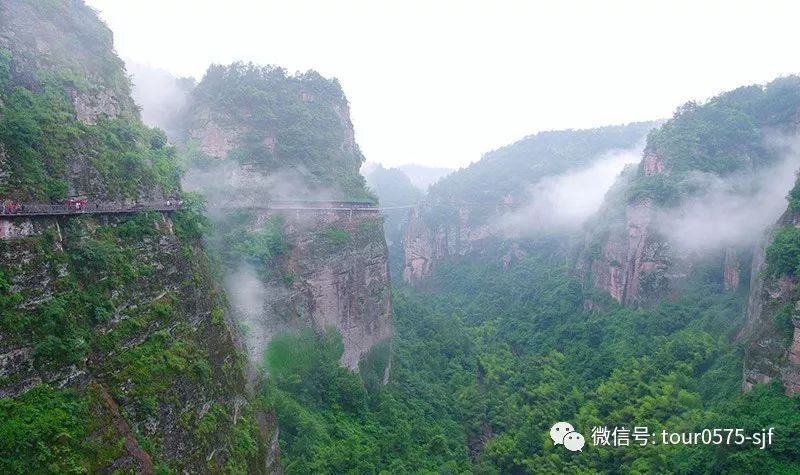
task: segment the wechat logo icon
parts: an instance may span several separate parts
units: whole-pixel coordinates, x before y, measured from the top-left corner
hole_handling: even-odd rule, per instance
[[[564,422],[558,422],[551,427],[550,432],[550,436],[555,445],[561,444],[569,450],[572,451],[581,451],[585,444],[585,439],[580,433],[576,432],[574,428],[570,423]]]

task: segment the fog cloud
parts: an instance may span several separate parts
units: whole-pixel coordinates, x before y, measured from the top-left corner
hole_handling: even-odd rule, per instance
[[[541,179],[527,190],[527,204],[500,217],[496,224],[502,230],[522,235],[539,233],[545,231],[565,231],[577,229],[591,216],[599,210],[606,194],[626,165],[637,163],[641,158],[643,143],[635,148],[608,152],[597,157],[588,167]]]
[[[227,235],[229,223],[227,219],[239,209],[257,208],[275,200],[331,200],[334,194],[326,190],[315,189],[304,180],[303,170],[298,168],[265,175],[233,160],[221,160],[208,164],[203,168],[190,168],[184,176],[183,183],[184,190],[200,192],[208,199],[208,215],[214,224],[213,233],[206,242],[209,250],[223,256],[225,248],[236,246]],[[250,356],[251,370],[262,365],[266,346],[275,333],[285,329],[285,322],[275,314],[274,308],[277,303],[291,300],[291,291],[284,286],[270,283],[270,279],[264,276],[264,269],[256,267],[243,258],[238,262],[227,262],[222,267],[226,292],[229,300],[232,316],[242,330],[245,345]],[[302,214],[292,219],[292,227],[298,227],[315,224],[317,218],[312,214]],[[260,214],[246,225],[251,232],[263,225],[264,214]]]
[[[800,165],[800,149],[797,141],[772,140],[784,150],[781,160],[774,165],[754,172],[738,174],[722,178],[711,174],[696,174],[689,177],[692,184],[705,191],[701,194],[688,200],[679,209],[664,211],[658,220],[660,230],[675,245],[684,250],[699,251],[718,249],[729,246],[751,245],[758,241],[768,227],[774,224],[787,207],[786,197],[795,182],[797,169]]]
[[[244,336],[251,363],[257,367],[263,363],[264,351],[270,339],[278,330],[277,326],[270,324],[274,318],[267,317],[270,302],[286,294],[288,290],[265,285],[254,268],[246,263],[241,263],[235,270],[227,274],[224,279],[227,295],[233,315]]]
[[[148,125],[161,128],[174,137],[177,132],[178,122],[178,115],[185,104],[189,94],[194,85],[194,80],[190,78],[177,78],[165,70],[135,63],[129,62],[125,64],[128,73],[132,75],[133,86],[132,93],[135,103],[141,107],[142,120]]]
[[[185,190],[201,192],[207,197],[211,214],[216,207],[233,208],[244,208],[262,205],[271,200],[295,200],[328,201],[334,199],[335,194],[331,190],[313,188],[304,178],[302,169],[285,170],[266,175],[251,170],[231,160],[220,160],[219,163],[203,169],[193,168],[186,173],[183,180],[183,186]]]

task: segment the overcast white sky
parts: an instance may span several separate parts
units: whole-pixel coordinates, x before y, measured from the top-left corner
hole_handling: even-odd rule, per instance
[[[125,59],[165,69],[175,74],[200,77],[211,62],[228,63],[238,60],[281,65],[290,71],[314,69],[339,79],[351,103],[357,138],[368,160],[391,165],[410,163],[456,167],[466,165],[490,150],[542,130],[587,127],[666,117],[679,105],[690,99],[704,99],[736,86],[768,81],[776,76],[800,72],[797,37],[800,1],[548,1],[341,1],[319,0],[252,1],[158,0],[87,0],[114,31],[117,51]]]

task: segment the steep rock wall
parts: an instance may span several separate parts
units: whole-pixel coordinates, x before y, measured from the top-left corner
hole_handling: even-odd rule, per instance
[[[3,453],[2,463],[15,462],[35,471],[102,473],[116,471],[147,473],[168,470],[197,473],[229,471],[264,473],[276,470],[277,455],[268,448],[278,429],[271,416],[257,408],[245,385],[244,356],[211,277],[197,229],[198,216],[187,210],[173,214],[143,213],[123,217],[1,218],[0,223],[0,393],[3,404],[3,433],[16,432],[9,442],[18,444],[15,454]],[[31,202],[59,202],[70,196],[83,195],[93,203],[156,201],[181,193],[175,152],[161,132],[143,127],[130,94],[130,86],[121,60],[115,55],[111,32],[82,0],[8,0],[0,3],[0,198]],[[41,419],[41,431],[22,430],[37,413],[55,407],[65,416]],[[0,471],[18,471],[2,464]]]
[[[434,269],[438,262],[471,254],[490,253],[502,241],[516,237],[496,228],[487,216],[487,210],[490,217],[497,217],[509,209],[505,207],[496,207],[490,210],[480,208],[481,221],[474,220],[475,209],[465,205],[438,204],[428,205],[423,204],[411,210],[403,229],[403,248],[404,256],[403,279],[406,283],[413,284],[423,281]],[[508,262],[518,255],[518,251],[505,253],[501,258]]]
[[[78,390],[87,402],[86,427],[102,427],[105,456],[86,460],[96,469],[125,468],[147,473],[155,461],[177,469],[201,472],[245,467],[256,472],[266,472],[267,444],[256,445],[249,454],[232,449],[243,436],[256,440],[269,440],[271,433],[259,433],[254,408],[248,400],[240,352],[225,322],[224,309],[219,307],[202,249],[175,236],[173,222],[166,215],[156,214],[137,218],[72,218],[1,221],[4,231],[0,241],[0,274],[6,284],[2,290],[3,317],[0,339],[0,397],[25,400],[27,393],[44,385],[60,391]],[[94,444],[89,435],[77,444]],[[137,440],[147,440],[151,445],[143,449]],[[127,441],[113,450],[117,440]],[[267,432],[276,430],[266,425]]]
[[[309,200],[308,207],[326,207],[329,200],[373,201],[358,170],[364,161],[354,137],[348,102],[337,81],[312,72],[291,76],[279,67],[237,63],[226,66],[212,66],[190,97],[185,117],[186,133],[182,139],[194,160],[185,184],[206,194],[217,226],[219,248],[234,248],[241,245],[241,236],[225,235],[225,219],[272,200]],[[236,306],[237,319],[246,325],[252,366],[261,367],[266,347],[272,336],[281,331],[310,327],[319,333],[332,326],[342,334],[345,346],[341,364],[356,371],[360,363],[374,347],[386,348],[392,334],[391,305],[387,249],[380,216],[375,212],[275,211],[259,209],[241,218],[242,234],[257,233],[272,218],[281,217],[280,236],[288,250],[273,258],[255,262],[252,256],[238,256],[226,262],[227,288]],[[215,214],[213,210],[224,206],[227,212]]]
[[[262,362],[265,348],[273,335],[286,330],[312,327],[319,333],[330,327],[338,329],[343,337],[344,349],[341,364],[357,372],[360,363],[373,347],[390,339],[393,331],[387,249],[382,233],[382,219],[377,213],[337,211],[319,212],[268,211],[259,214],[258,222],[280,215],[284,237],[290,249],[279,264],[283,272],[266,282],[262,305],[254,311],[238,308],[246,324],[252,361]],[[228,285],[234,302],[247,300],[241,293],[251,289]]]
[[[573,175],[607,160],[623,158],[634,150],[640,150],[642,139],[657,123],[645,122],[591,129],[542,132],[488,153],[479,161],[449,175],[432,186],[424,203],[411,211],[403,230],[404,263],[403,280],[414,285],[424,280],[440,262],[465,256],[481,256],[500,260],[506,266],[512,265],[513,261],[524,256],[525,241],[561,239],[566,242],[572,239],[570,226],[557,219],[547,220],[548,206],[559,206],[555,201],[565,199],[557,194],[574,182]]]
[[[798,297],[798,283],[796,278],[785,275],[766,275],[766,249],[773,240],[776,230],[782,226],[792,226],[800,229],[800,215],[796,212],[787,212],[779,221],[776,226],[768,232],[755,253],[753,258],[750,293],[747,310],[747,318],[745,326],[740,334],[746,340],[742,387],[744,391],[748,391],[756,384],[765,383],[778,378],[783,384],[787,395],[800,393],[800,297]]]

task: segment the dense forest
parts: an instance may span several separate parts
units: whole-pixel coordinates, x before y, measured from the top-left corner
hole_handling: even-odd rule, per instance
[[[267,392],[278,400],[279,414],[293,414],[282,424],[286,469],[295,472],[480,473],[554,473],[577,472],[655,473],[795,473],[800,462],[800,452],[792,441],[800,432],[800,398],[786,396],[779,381],[761,385],[742,395],[742,363],[749,340],[741,338],[750,288],[725,288],[724,247],[694,255],[692,268],[679,292],[642,307],[620,305],[601,289],[595,289],[574,270],[583,252],[567,234],[517,241],[525,256],[510,263],[502,261],[503,248],[444,261],[428,279],[409,288],[395,275],[394,313],[396,329],[392,378],[387,386],[365,385],[366,391],[353,391],[347,375],[332,379],[297,367],[295,381],[316,380],[326,395],[311,403],[309,390],[277,379]],[[779,159],[777,148],[764,146],[763,135],[789,126],[797,89],[795,78],[783,78],[767,86],[738,89],[705,103],[682,106],[673,119],[651,133],[644,153],[658,153],[672,173],[647,177],[640,166],[627,169],[609,195],[603,212],[647,196],[674,207],[696,190],[686,187],[691,171],[725,175],[743,167],[765,168]],[[491,189],[496,182],[513,190],[509,177],[491,175],[505,170],[488,158],[443,180],[431,189],[432,196],[457,196],[464,189]],[[750,436],[772,427],[777,435],[771,445],[745,444],[662,444],[660,432],[699,432],[711,428],[741,429]],[[795,226],[780,228],[766,251],[766,274],[794,276],[800,256]],[[594,429],[643,428],[656,437],[624,446],[599,445],[591,438]],[[590,448],[574,453],[555,446],[548,435],[551,424],[568,420],[585,437]],[[598,219],[587,222],[589,251],[598,232]],[[660,196],[658,186],[679,190],[680,195]],[[270,351],[266,365],[279,365],[282,357]],[[796,186],[783,206],[796,207]],[[791,328],[788,310],[774,317]],[[331,369],[336,353],[335,339],[329,341]],[[746,260],[739,270],[745,277],[750,270]],[[342,451],[359,456],[341,458]]]
[[[509,271],[486,262],[454,263],[443,266],[424,293],[399,290],[395,293],[396,338],[392,381],[387,386],[362,389],[354,375],[336,372],[336,339],[325,340],[327,349],[310,355],[298,344],[295,351],[318,362],[292,368],[292,376],[282,373],[268,393],[277,397],[287,471],[295,473],[321,472],[458,473],[560,473],[585,470],[638,473],[761,472],[792,473],[800,455],[791,435],[800,433],[797,398],[786,398],[779,383],[758,387],[746,396],[740,396],[742,345],[731,340],[742,319],[743,293],[724,294],[718,269],[707,269],[697,277],[693,292],[649,311],[623,308],[604,294],[583,291],[559,256],[557,243],[533,248],[529,257]],[[763,450],[750,446],[665,446],[593,447],[578,454],[554,447],[548,433],[551,424],[568,419],[588,440],[593,427],[648,427],[651,433],[700,431],[706,428],[743,428],[748,435],[773,426],[782,440]],[[281,365],[280,347],[268,354],[268,365]],[[594,308],[586,309],[585,301],[594,301]]]
[[[324,78],[314,70],[292,76],[277,66],[260,66],[249,63],[235,63],[228,65],[212,65],[189,95],[181,121],[180,140],[186,143],[188,166],[213,169],[219,158],[229,158],[247,169],[263,174],[291,173],[293,179],[305,186],[343,198],[356,199],[372,199],[365,189],[364,178],[357,172],[365,159],[354,140],[349,115],[349,105],[337,80]],[[213,144],[219,137],[223,136],[222,144]]]
[[[568,170],[588,166],[595,158],[598,150],[628,149],[656,126],[658,122],[643,122],[585,130],[570,130],[541,132],[485,154],[481,160],[460,171],[445,177],[430,187],[430,195],[442,201],[474,201],[484,199],[489,202],[500,202],[507,194],[517,195],[541,178],[554,175]]]
[[[144,125],[124,64],[114,51],[112,33],[82,0],[7,0],[0,3],[0,202],[47,204],[69,211],[55,216],[0,216],[0,473],[263,473],[318,474],[800,473],[800,186],[796,140],[800,127],[800,77],[788,76],[682,105],[666,120],[585,129],[540,132],[493,151],[464,169],[373,167],[366,173],[342,85],[314,71],[292,74],[280,67],[241,62],[211,65],[201,80],[161,78],[181,92],[180,106],[168,107],[167,132]],[[548,190],[542,183],[587,196],[590,184],[605,193],[589,217],[561,227],[544,220],[572,197],[546,203],[544,215],[531,204]],[[561,179],[590,169],[616,153],[634,154],[631,162],[614,161],[613,184]],[[72,212],[65,201],[76,196],[101,204],[135,203],[125,213]],[[581,451],[553,441],[551,426],[566,421],[587,441]],[[427,267],[412,279],[404,279],[414,251]],[[538,227],[538,233],[508,233],[508,226]],[[274,200],[299,200],[281,209]]]

